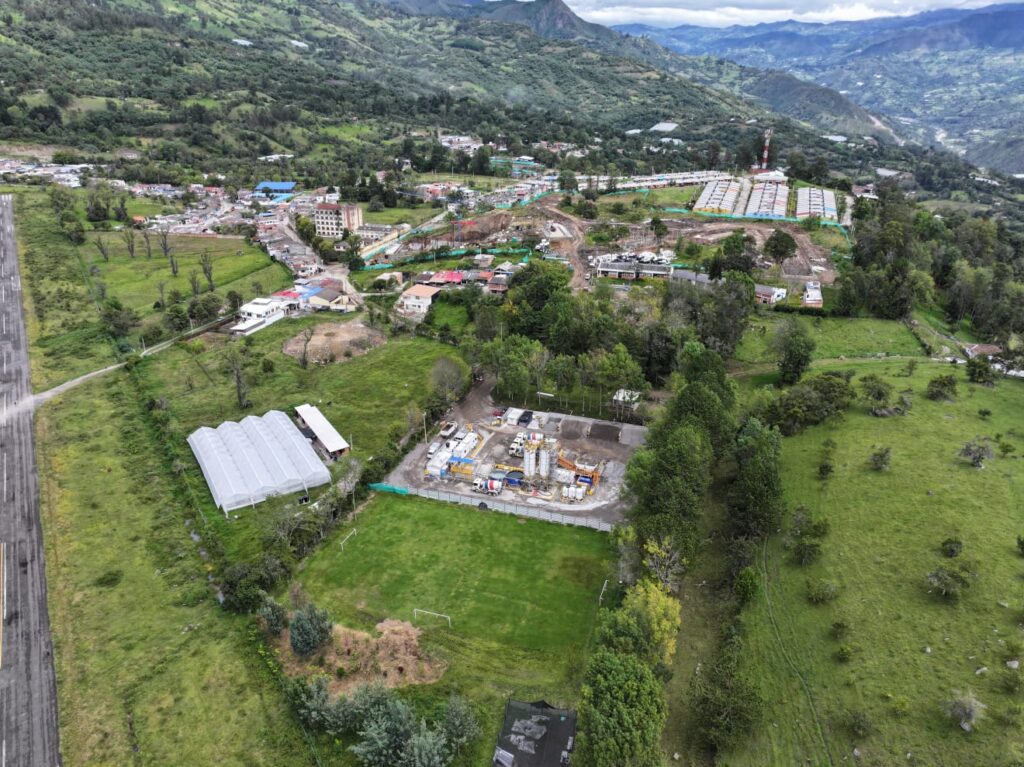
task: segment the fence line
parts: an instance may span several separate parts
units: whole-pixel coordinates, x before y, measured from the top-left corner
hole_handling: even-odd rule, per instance
[[[416,495],[429,499],[465,505],[558,524],[583,527],[603,532],[611,532],[613,525],[602,520],[587,516],[579,516],[537,509],[515,503],[495,499],[489,496],[472,497],[453,492],[427,489],[403,488],[380,483],[369,485],[375,491],[388,492],[404,495]]]

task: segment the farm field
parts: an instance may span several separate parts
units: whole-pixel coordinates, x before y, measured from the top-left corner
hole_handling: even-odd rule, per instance
[[[223,334],[206,334],[186,348],[177,346],[145,359],[137,369],[145,393],[155,401],[165,402],[170,425],[177,437],[172,449],[187,468],[183,475],[197,501],[217,527],[230,560],[258,552],[261,527],[260,508],[239,514],[239,520],[228,521],[214,506],[203,477],[185,440],[198,426],[211,426],[277,408],[289,414],[294,406],[308,402],[317,405],[353,447],[353,456],[368,461],[388,444],[390,431],[410,429],[410,408],[417,412],[415,423],[431,389],[430,376],[433,362],[441,356],[458,357],[452,347],[423,338],[393,339],[363,355],[302,369],[298,360],[283,353],[284,342],[301,334],[304,328],[321,323],[352,319],[333,315],[281,320],[243,342],[230,342]],[[240,349],[244,356],[251,408],[239,410],[233,380],[224,365],[224,357],[229,345]],[[264,360],[268,360],[272,370],[264,370]]]
[[[449,664],[444,676],[434,685],[405,688],[405,694],[428,708],[456,691],[470,699],[481,716],[482,734],[467,764],[487,764],[507,697],[574,704],[604,580],[612,573],[613,552],[608,535],[580,528],[566,527],[412,497],[380,494],[348,525],[336,531],[303,565],[297,578],[310,598],[346,627],[371,631],[384,618],[412,621],[414,607],[450,615],[451,629],[444,620],[422,616],[415,623],[426,631],[420,641]],[[337,545],[354,528],[357,532],[341,551]]]
[[[185,525],[175,482],[142,418],[142,409],[127,373],[116,372],[66,393],[36,414],[42,523],[45,535],[51,623],[54,634],[62,749],[65,765],[166,765],[170,764],[267,765],[309,765],[313,757],[284,699],[247,637],[247,620],[218,609],[207,582],[207,571]]]
[[[808,328],[816,344],[814,360],[836,359],[842,357],[873,357],[880,354],[890,356],[923,356],[922,347],[908,328],[899,322],[869,318],[856,318],[810,317],[766,311],[752,316],[750,326],[737,349],[735,357],[738,362],[747,364],[774,363],[774,358],[769,348],[769,344],[777,327],[788,317],[795,317]]]
[[[741,614],[744,636],[743,669],[759,681],[765,700],[765,722],[734,750],[720,756],[721,763],[739,767],[772,764],[841,764],[858,748],[864,765],[1012,764],[1024,755],[1019,699],[1008,690],[1016,674],[1005,662],[1024,658],[1024,636],[1019,625],[1021,560],[1015,540],[1024,530],[1020,509],[1024,500],[1024,436],[1019,415],[1024,404],[1024,385],[1004,379],[991,389],[967,383],[962,367],[953,371],[960,381],[957,401],[938,403],[923,397],[929,379],[951,371],[949,366],[923,361],[912,378],[903,377],[899,360],[839,363],[831,367],[881,375],[899,391],[910,390],[914,408],[906,417],[874,418],[857,402],[844,418],[783,439],[783,482],[789,521],[797,507],[830,525],[817,563],[797,567],[784,536],[772,536],[763,554],[761,595]],[[941,554],[940,544],[952,536],[963,540],[961,559],[976,562],[978,577],[953,604],[928,591],[925,574],[950,561]],[[988,707],[985,716],[968,735],[941,713],[956,690],[971,691]],[[967,440],[999,436],[1017,449],[1007,457],[995,456],[979,471],[956,455]],[[836,583],[839,597],[817,607],[808,601],[808,583],[819,578]],[[824,482],[816,476],[826,438],[835,441],[834,474]],[[868,454],[882,445],[892,449],[892,467],[881,473],[868,467]],[[841,641],[833,638],[831,626],[841,620],[849,629]],[[850,649],[848,662],[838,660],[841,644]]]

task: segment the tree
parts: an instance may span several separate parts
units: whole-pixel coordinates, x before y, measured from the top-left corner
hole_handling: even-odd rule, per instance
[[[449,761],[448,747],[443,733],[429,728],[425,721],[421,720],[419,728],[412,735],[405,745],[400,767],[446,767]]]
[[[75,245],[82,245],[86,240],[85,228],[81,221],[76,218],[72,218],[62,224],[62,230],[64,234],[71,243]]]
[[[612,652],[602,648],[594,653],[587,667],[579,705],[580,736],[576,760],[589,767],[656,767],[661,764],[660,739],[666,718],[666,707],[662,686],[645,663],[636,656]]]
[[[668,227],[659,216],[653,216],[650,222],[649,226],[659,244],[668,232]]]
[[[969,359],[966,364],[966,370],[969,381],[988,386],[994,385],[996,378],[995,372],[988,358],[980,356],[976,356]]]
[[[779,467],[781,448],[779,432],[773,428],[767,427],[756,418],[751,417],[737,435],[734,451],[738,469],[731,496],[732,520],[738,534],[759,538],[768,535],[780,522],[782,507],[782,488]]]
[[[148,261],[152,258],[152,235],[151,231],[147,229],[143,229],[141,233],[145,247],[146,257]]]
[[[365,767],[402,767],[407,745],[416,732],[416,722],[412,711],[405,702],[392,697],[386,697],[363,724],[359,732],[362,741],[348,748]]]
[[[172,249],[169,238],[169,230],[165,228],[157,230],[158,243],[164,258],[170,260]]]
[[[462,369],[456,361],[449,357],[443,356],[436,360],[431,370],[431,382],[434,390],[441,398],[446,405],[451,403],[464,384],[464,375]]]
[[[802,536],[796,543],[793,548],[793,555],[796,562],[802,566],[806,566],[814,562],[820,557],[821,551],[821,546],[820,542]]]
[[[227,302],[232,311],[237,312],[244,302],[244,298],[240,293],[235,290],[229,290],[226,295]]]
[[[136,253],[136,230],[127,226],[120,231],[121,238],[125,245],[127,251],[130,258],[134,260]]]
[[[988,441],[976,440],[967,442],[961,449],[959,453],[960,457],[968,459],[974,467],[979,469],[984,468],[984,461],[993,457],[993,451]]]
[[[952,602],[958,600],[964,590],[968,588],[977,576],[973,563],[958,558],[945,565],[941,565],[927,574],[926,579],[927,585],[946,600]]]
[[[112,335],[118,338],[124,338],[135,327],[139,324],[140,320],[138,313],[134,309],[124,306],[117,298],[111,298],[104,301],[100,310],[101,318]]]
[[[196,270],[190,270],[188,277],[188,279],[193,297],[197,297],[200,292],[200,283],[198,273]]]
[[[957,392],[957,379],[951,374],[940,375],[930,380],[927,386],[926,395],[929,399],[936,400],[946,400],[951,401],[955,399]]]
[[[172,276],[177,277],[179,272],[179,263],[176,256],[173,253],[168,256],[169,265],[171,270]]]
[[[109,250],[102,236],[100,236],[93,242],[99,252],[104,262],[109,262]]]
[[[943,712],[965,732],[971,732],[978,721],[982,719],[987,706],[978,700],[970,690],[963,692],[954,689],[952,698],[943,704]]]
[[[295,612],[289,626],[289,637],[292,650],[299,656],[309,656],[316,652],[330,637],[332,630],[332,624],[326,610],[320,609],[310,602]]]
[[[876,374],[872,373],[862,377],[859,382],[864,400],[868,403],[873,414],[888,408],[893,391],[893,386]]]
[[[460,696],[454,695],[448,699],[441,724],[450,757],[458,756],[465,746],[477,739],[480,734],[480,726],[475,714],[467,701]]]
[[[797,244],[795,239],[789,234],[781,229],[775,229],[765,242],[764,251],[765,256],[775,262],[780,263],[795,255],[797,250]]]
[[[308,348],[315,332],[312,327],[306,327],[302,333],[302,348],[299,360],[300,367],[303,369],[307,369],[309,364],[309,359]]]
[[[200,257],[199,262],[206,281],[209,292],[213,292],[215,288],[213,277],[213,270],[214,266],[212,257],[208,250],[204,250]]]
[[[631,587],[623,600],[622,609],[636,615],[649,629],[653,646],[657,648],[656,655],[657,660],[666,666],[670,666],[676,647],[676,639],[681,625],[680,604],[661,583],[647,578]]]
[[[651,574],[666,591],[674,593],[678,590],[679,582],[683,569],[683,563],[678,549],[674,544],[670,535],[665,537],[653,537],[644,542],[643,553],[643,564]]]
[[[780,324],[772,341],[772,348],[778,358],[778,365],[781,381],[786,384],[792,384],[797,382],[810,365],[816,345],[806,325],[796,317],[790,317]]]
[[[234,381],[236,393],[236,400],[239,408],[244,410],[250,407],[251,403],[248,397],[249,387],[246,377],[242,355],[235,346],[229,346],[224,355],[224,365]]]

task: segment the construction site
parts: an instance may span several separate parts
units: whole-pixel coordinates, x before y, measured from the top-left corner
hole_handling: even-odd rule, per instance
[[[646,428],[642,426],[519,408],[476,408],[472,399],[462,405],[458,415],[468,415],[467,410],[478,410],[475,420],[454,419],[444,423],[437,436],[417,446],[387,480],[398,487],[444,490],[477,498],[482,502],[492,499],[518,503],[539,509],[570,514],[574,511],[613,523],[621,521],[624,504],[620,499],[626,464],[635,450],[644,443]]]

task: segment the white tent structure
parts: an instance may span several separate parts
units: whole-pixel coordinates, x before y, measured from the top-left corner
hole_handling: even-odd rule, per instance
[[[269,496],[293,493],[329,483],[331,476],[313,448],[290,418],[280,411],[270,411],[261,417],[248,416],[240,422],[225,422],[216,428],[202,427],[191,434],[187,440],[197,459],[217,506],[226,512],[263,501]]]

